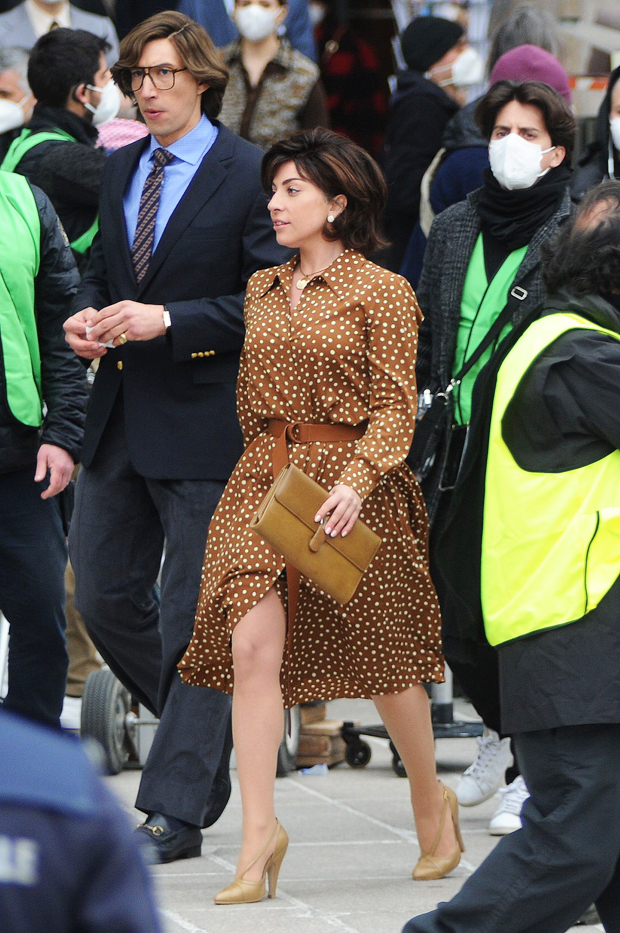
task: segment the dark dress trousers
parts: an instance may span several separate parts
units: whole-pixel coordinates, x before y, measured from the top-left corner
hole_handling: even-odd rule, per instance
[[[247,280],[255,270],[284,262],[290,254],[277,245],[259,179],[260,151],[219,124],[219,134],[169,220],[140,284],[135,281],[123,209],[123,195],[148,141],[142,140],[113,154],[105,167],[100,208],[100,228],[75,308],[102,307],[124,299],[166,306],[173,321],[166,336],[113,348],[101,359],[90,401],[70,545],[76,576],[76,604],[96,645],[118,678],[162,720],[143,773],[137,806],[146,812],[161,812],[200,826],[210,825],[226,803],[231,742],[229,720],[230,698],[221,692],[183,685],[175,668],[192,634],[207,527],[222,489],[243,448],[236,416],[236,379],[243,338],[243,301]],[[160,604],[152,593],[165,543]]]

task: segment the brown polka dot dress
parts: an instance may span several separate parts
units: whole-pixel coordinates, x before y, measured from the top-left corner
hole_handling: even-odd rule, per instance
[[[281,678],[285,707],[317,699],[370,696],[399,692],[420,682],[443,681],[439,608],[427,565],[427,514],[417,482],[405,462],[414,429],[416,404],[414,369],[420,311],[408,281],[369,262],[360,253],[348,250],[306,286],[295,309],[290,308],[290,288],[296,258],[282,266],[257,272],[249,281],[245,307],[246,334],[238,385],[238,414],[247,447],[230,479],[210,526],[193,638],[179,666],[184,682],[232,692],[234,679],[230,639],[235,624],[275,585],[285,602],[284,561],[249,528],[249,522],[272,484],[272,452],[276,439],[263,432],[269,417],[294,422],[369,424],[363,439],[336,443],[289,443],[289,460],[328,490],[338,481],[352,486],[364,500],[360,517],[382,537],[382,544],[352,600],[343,608],[302,576],[292,649],[285,649]]]

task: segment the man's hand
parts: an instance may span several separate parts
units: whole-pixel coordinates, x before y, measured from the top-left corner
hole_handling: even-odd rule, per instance
[[[107,350],[99,345],[98,339],[86,339],[86,326],[92,326],[99,318],[99,312],[91,307],[87,307],[66,320],[64,324],[65,338],[77,355],[87,359],[96,359],[106,354]]]
[[[315,521],[319,522],[325,519],[325,534],[334,537],[339,534],[343,537],[350,533],[361,511],[362,501],[360,497],[354,489],[344,484],[336,484],[332,489],[328,498],[323,504],[315,517]]]
[[[34,478],[36,482],[43,482],[49,470],[50,476],[49,486],[41,494],[42,499],[50,498],[61,492],[68,484],[73,474],[74,462],[69,453],[62,448],[49,444],[42,444],[39,449],[37,457],[37,466]]]
[[[166,330],[163,320],[164,305],[148,305],[129,300],[124,300],[102,309],[99,313],[97,324],[92,328],[91,337],[103,343],[113,340],[116,347],[125,342],[118,338],[123,333],[128,341],[146,341],[165,334]]]

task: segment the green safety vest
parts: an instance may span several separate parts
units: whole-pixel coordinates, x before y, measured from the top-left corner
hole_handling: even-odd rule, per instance
[[[481,597],[486,636],[491,646],[577,621],[596,608],[620,574],[620,450],[615,451],[588,465],[559,473],[529,472],[519,466],[502,438],[502,418],[524,374],[545,349],[564,333],[574,329],[596,331],[620,340],[620,335],[572,313],[555,313],[533,322],[511,350],[499,370],[491,419],[486,476],[482,542]]]
[[[24,129],[16,139],[12,142],[0,167],[0,171],[15,172],[17,166],[25,154],[41,143],[48,141],[76,142],[75,138],[60,129],[32,133],[32,130]],[[91,246],[99,227],[99,220],[98,215],[89,229],[69,244],[75,252],[84,255]]]
[[[527,245],[508,254],[490,283],[487,277],[484,259],[483,235],[479,234],[470,261],[464,285],[452,375],[457,374],[482,341],[505,306],[515,277],[527,250]],[[491,345],[454,390],[454,419],[457,424],[468,424],[471,418],[471,401],[474,384],[480,371],[489,360],[494,350]],[[496,343],[500,342],[513,327],[509,322],[500,334]]]
[[[41,365],[35,311],[35,279],[38,273],[40,260],[40,218],[32,190],[24,176],[0,172],[0,307],[0,335],[8,405],[11,412],[18,421],[30,427],[40,427],[42,416]]]

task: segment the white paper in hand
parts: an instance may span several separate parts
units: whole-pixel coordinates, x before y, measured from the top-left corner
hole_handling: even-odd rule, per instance
[[[108,341],[104,343],[97,341],[97,342],[100,347],[111,348],[115,347],[113,341]],[[86,325],[86,330],[85,332],[87,341],[94,339],[91,336],[92,328],[88,325]]]

